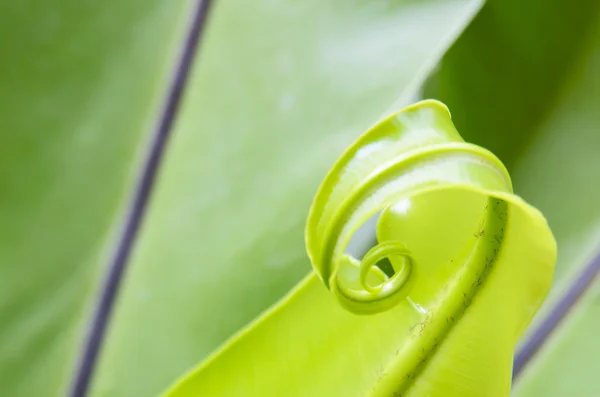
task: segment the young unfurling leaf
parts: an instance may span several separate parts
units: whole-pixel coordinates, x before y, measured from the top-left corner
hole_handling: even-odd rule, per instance
[[[307,250],[315,271],[281,302],[229,342],[225,347],[175,385],[166,395],[172,397],[204,395],[219,396],[442,396],[446,397],[505,396],[509,395],[514,346],[543,300],[551,284],[557,246],[543,216],[513,193],[510,178],[502,163],[488,150],[464,142],[454,127],[447,108],[437,101],[422,101],[386,118],[359,138],[335,164],[320,187],[309,214],[306,231]],[[367,248],[360,255],[358,245]],[[373,233],[369,236],[369,226],[374,224]]]

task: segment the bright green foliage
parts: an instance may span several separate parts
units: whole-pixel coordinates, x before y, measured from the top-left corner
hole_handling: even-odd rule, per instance
[[[391,116],[367,132],[336,163],[321,186],[313,204],[307,224],[307,247],[317,273],[340,299],[342,306],[326,295],[315,274],[308,277],[293,293],[255,324],[241,333],[204,365],[181,381],[167,396],[184,397],[206,394],[214,396],[369,396],[508,396],[510,388],[513,349],[550,287],[556,255],[556,245],[543,216],[512,193],[511,181],[502,164],[487,150],[463,142],[452,123],[447,109],[437,101],[424,101]],[[372,267],[371,251],[360,261],[344,251],[358,228],[378,213],[375,250],[384,250],[396,274],[388,276]],[[358,313],[380,313],[369,316],[347,313],[341,306]]]
[[[335,157],[375,120],[418,97],[421,84],[482,3],[478,0],[303,0],[215,1],[203,46],[157,189],[116,313],[92,395],[122,397],[156,395],[173,379],[197,363],[280,298],[310,269],[301,236],[310,200]],[[35,2],[24,0],[6,0],[0,3],[0,225],[0,394],[18,397],[63,395],[105,261],[140,150],[156,113],[189,11],[189,1],[120,0]],[[464,138],[491,150],[508,166],[517,192],[546,215],[559,245],[557,279],[549,303],[592,255],[600,239],[599,172],[598,51],[599,2],[592,0],[488,1],[480,15],[453,46],[422,93],[446,101]],[[597,285],[582,302],[580,310],[514,387],[516,396],[596,397],[597,365]],[[314,277],[300,291],[314,289],[312,306],[337,313],[319,321],[362,321],[341,310],[336,300]],[[365,331],[361,339],[344,338],[345,325],[335,336],[343,346],[397,339],[399,335]],[[339,362],[318,367],[320,374],[349,359],[359,366],[364,352],[337,350]],[[228,372],[236,374],[238,367],[231,363]],[[369,357],[393,351],[368,352]],[[380,362],[368,371],[381,371]]]

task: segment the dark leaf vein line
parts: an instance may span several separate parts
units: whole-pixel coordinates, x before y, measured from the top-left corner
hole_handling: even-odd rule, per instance
[[[124,272],[143,219],[160,164],[171,132],[196,52],[201,42],[211,1],[207,0],[195,0],[192,19],[187,30],[185,39],[160,112],[160,116],[152,132],[149,147],[141,169],[129,204],[115,249],[109,261],[103,285],[98,298],[90,327],[86,336],[68,395],[72,397],[83,397],[87,395],[110,318]]]
[[[580,274],[570,286],[560,300],[555,305],[521,347],[515,357],[513,365],[513,378],[516,379],[522,374],[523,370],[532,359],[543,347],[552,333],[560,324],[594,281],[600,272],[600,252],[583,270]]]

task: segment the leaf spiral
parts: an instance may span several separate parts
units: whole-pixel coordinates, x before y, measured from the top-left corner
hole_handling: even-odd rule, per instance
[[[502,358],[504,368],[510,368],[509,360],[517,340],[541,303],[549,288],[556,255],[556,244],[543,216],[513,193],[511,179],[502,162],[486,149],[464,142],[453,124],[447,106],[435,100],[425,100],[405,108],[381,121],[359,138],[337,161],[320,186],[309,213],[305,237],[309,257],[318,276],[333,293],[344,308],[356,314],[374,314],[389,311],[404,301],[404,307],[393,311],[411,323],[406,341],[387,366],[394,377],[379,379],[372,394],[402,396],[409,388],[420,396],[451,389],[464,390],[470,382],[449,381],[439,374],[458,370],[456,364],[448,365],[452,360],[437,360],[431,375],[419,379],[436,379],[417,388],[410,387],[430,361],[439,347],[455,328],[472,336],[486,328],[481,319],[494,315],[484,310],[497,310],[505,315],[505,324],[491,337],[503,339],[510,355]],[[356,237],[365,231],[375,240],[364,255],[357,254]],[[494,375],[503,386],[496,391],[500,396],[511,382],[504,370]],[[461,373],[477,373],[477,367],[466,363]],[[468,311],[479,320],[459,323]],[[474,357],[485,353],[481,350],[460,353]],[[460,345],[450,343],[451,349],[460,349]],[[507,289],[510,277],[517,277]]]
[[[502,163],[489,151],[463,141],[452,123],[448,109],[439,101],[427,100],[411,106],[387,118],[365,133],[338,161],[322,183],[309,214],[306,235],[308,251],[315,269],[323,281],[336,295],[344,307],[356,313],[376,313],[388,309],[407,297],[410,287],[410,275],[413,266],[419,266],[408,247],[401,241],[380,241],[360,260],[344,252],[352,236],[371,216],[383,213],[399,202],[430,191],[461,187],[512,193],[510,177]],[[498,225],[498,231],[473,248],[473,255],[477,251],[487,251],[490,262],[501,247],[500,236],[507,217],[486,208],[484,217],[486,223]],[[394,262],[403,262],[392,276],[387,275],[374,264],[385,257]],[[497,207],[501,201],[496,199],[492,204]],[[471,264],[471,270],[482,264]]]

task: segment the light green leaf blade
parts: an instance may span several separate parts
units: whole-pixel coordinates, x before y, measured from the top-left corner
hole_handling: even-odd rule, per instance
[[[600,32],[598,23],[600,10],[598,1],[578,1],[528,2],[526,7],[519,1],[489,2],[445,57],[439,72],[423,95],[440,98],[452,108],[457,124],[464,126],[465,137],[490,148],[506,162],[518,192],[545,214],[556,237],[559,249],[554,287],[539,316],[544,317],[586,264],[592,260],[600,242],[600,184],[600,158],[597,154],[600,146],[600,115],[596,105],[600,99],[600,88],[597,73],[600,66]],[[594,319],[596,287],[580,303],[571,320],[567,319],[547,342],[537,358],[531,361],[517,381],[513,392],[515,396],[556,396],[575,395],[584,397],[597,395],[598,354],[594,335],[600,330]]]
[[[333,1],[276,2],[263,0],[259,2],[217,2],[211,16],[207,39],[176,130],[135,257],[127,277],[95,385],[95,396],[120,396],[143,395],[159,392],[289,291],[310,269],[303,245],[304,220],[315,188],[335,157],[404,93],[417,85],[478,9],[479,1],[413,1],[393,2]]]
[[[2,53],[0,68],[0,222],[0,387],[2,395],[14,397],[62,396],[72,374],[76,352],[80,344],[89,302],[100,274],[101,257],[118,215],[123,197],[128,190],[135,158],[156,111],[157,101],[162,93],[185,16],[184,2],[135,1],[131,0],[35,2],[16,0],[0,4],[0,46]]]
[[[182,397],[199,395],[298,396],[507,396],[510,390],[513,348],[550,287],[556,253],[555,243],[542,215],[513,194],[509,177],[500,162],[488,151],[463,143],[451,122],[446,109],[440,104],[429,100],[403,110],[367,132],[336,163],[321,186],[310,212],[307,227],[307,248],[318,273],[350,311],[377,313],[366,317],[347,312],[324,289],[315,273],[261,320],[234,338],[226,347],[173,388],[168,397]],[[378,247],[401,243],[405,249],[387,254],[398,274],[389,279],[372,272],[368,282],[358,282],[360,270],[344,250],[359,228],[378,211],[377,232]],[[402,300],[390,302],[386,293],[409,264],[395,255],[410,256],[409,281],[391,292]],[[360,267],[369,266],[366,254]],[[380,281],[382,288],[369,289]]]

